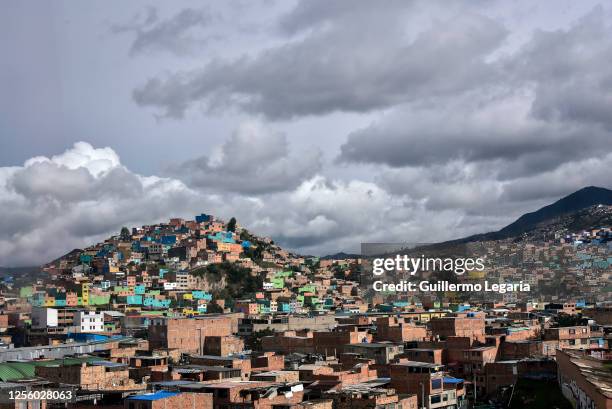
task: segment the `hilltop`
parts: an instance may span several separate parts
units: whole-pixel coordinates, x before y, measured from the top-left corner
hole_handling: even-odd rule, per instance
[[[191,220],[175,218],[165,222],[133,228],[123,227],[119,233],[108,238],[103,241],[81,249],[75,249],[42,267],[43,271],[60,281],[89,280],[94,283],[106,282],[114,286],[128,285],[127,277],[150,277],[156,286],[168,290],[194,287],[210,292],[217,298],[234,299],[262,289],[263,277],[270,272],[295,269],[308,270],[304,263],[304,258],[283,249],[270,238],[258,236],[241,227],[234,218],[227,222],[210,215],[202,214]]]
[[[590,186],[579,190],[533,212],[524,214],[512,223],[497,231],[479,234],[446,242],[447,243],[459,243],[500,240],[514,238],[541,229],[548,224],[552,227],[563,219],[563,225],[572,232],[597,227],[601,224],[611,225],[609,218],[598,216],[597,210],[600,204],[607,208],[612,205],[612,190]]]

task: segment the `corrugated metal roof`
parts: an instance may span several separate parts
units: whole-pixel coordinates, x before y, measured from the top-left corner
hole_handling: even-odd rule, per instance
[[[155,400],[162,399],[178,395],[181,393],[179,392],[160,391],[158,392],[140,395],[131,396],[127,399],[130,400],[140,400],[151,401]]]
[[[71,365],[79,365],[84,362],[88,363],[100,361],[100,357],[71,357],[71,358],[48,360],[33,361],[13,362],[8,362],[0,363],[0,380],[5,382],[36,377],[35,376],[35,367],[38,366]]]
[[[34,377],[34,366],[27,363],[13,362],[9,363],[4,363],[0,364],[0,380],[4,381],[4,382],[22,379]]]

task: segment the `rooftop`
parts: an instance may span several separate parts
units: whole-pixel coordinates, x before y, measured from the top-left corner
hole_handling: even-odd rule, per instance
[[[443,365],[422,362],[412,361],[405,361],[407,362],[396,363],[392,365],[395,366],[401,366],[414,367],[429,368],[439,370],[443,369]]]
[[[101,362],[100,357],[72,357],[70,358],[48,360],[26,361],[17,361],[0,363],[0,380],[4,382],[30,378],[35,378],[35,367],[40,366],[51,367],[49,366],[72,365],[78,365],[85,363]]]
[[[159,391],[157,392],[140,395],[131,396],[126,399],[131,400],[136,400],[151,401],[168,398],[174,396],[178,395],[181,393],[179,392]]]
[[[576,365],[586,380],[592,384],[604,394],[607,398],[612,399],[612,370],[608,367],[606,367],[605,362],[589,356],[581,355],[572,351],[564,351],[569,357],[571,362]]]

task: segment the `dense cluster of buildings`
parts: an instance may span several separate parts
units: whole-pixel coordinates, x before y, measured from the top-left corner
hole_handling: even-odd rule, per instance
[[[478,243],[483,247],[482,252],[487,258],[489,268],[484,272],[473,272],[467,279],[478,280],[484,278],[502,283],[522,281],[529,284],[532,290],[528,293],[509,292],[499,297],[505,302],[512,302],[532,300],[546,300],[554,302],[565,300],[569,298],[588,300],[593,303],[610,301],[612,292],[612,238],[612,231],[608,226],[572,234],[561,234],[551,235],[545,240],[516,241],[512,239]]]
[[[522,393],[524,386],[538,385],[550,401],[552,390],[563,403],[580,408],[612,408],[612,383],[610,341],[612,306],[600,298],[602,277],[609,277],[612,260],[602,252],[606,245],[556,239],[555,244],[496,242],[486,244],[490,256],[499,258],[499,268],[487,271],[488,279],[519,275],[537,282],[562,279],[566,289],[572,288],[566,276],[574,276],[574,283],[586,289],[577,302],[571,291],[555,295],[535,294],[529,301],[510,297],[459,303],[449,294],[366,300],[356,278],[362,270],[360,258],[320,259],[292,254],[268,239],[252,235],[233,220],[227,223],[204,213],[193,220],[172,219],[167,223],[121,231],[119,235],[85,249],[74,251],[44,267],[42,276],[23,286],[17,277],[3,281],[0,299],[0,408],[43,407],[192,408],[304,408],[321,409],[346,408],[467,408],[476,403],[490,406],[535,407],[534,393]],[[11,391],[70,390],[71,399],[16,401],[3,398]],[[598,294],[589,296],[594,275],[599,274]]]

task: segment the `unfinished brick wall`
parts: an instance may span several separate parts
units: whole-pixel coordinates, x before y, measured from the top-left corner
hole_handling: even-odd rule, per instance
[[[314,352],[313,337],[305,337],[277,334],[277,335],[262,337],[262,351],[275,351],[283,353],[299,352],[302,353],[310,353]]]
[[[541,341],[527,341],[523,342],[503,342],[501,345],[501,360],[510,360],[519,359],[543,355],[543,345]]]
[[[442,317],[440,318],[433,318],[430,322],[433,336],[436,337],[438,336],[442,339],[452,336],[467,337],[480,342],[484,342],[485,336],[485,322],[484,318],[458,317]]]
[[[284,355],[278,355],[272,352],[265,352],[264,355],[252,358],[251,359],[251,367],[252,371],[269,371],[280,370],[284,369]]]
[[[200,350],[200,342],[204,343],[207,336],[228,336],[232,334],[232,323],[231,318],[221,316],[201,319],[189,318],[177,318],[161,320],[153,323],[149,326],[149,345],[151,349],[160,348],[166,348],[177,349],[182,352],[191,353],[198,353]]]
[[[203,353],[208,355],[225,356],[241,353],[244,349],[244,341],[240,338],[233,336],[207,336],[204,341]]]
[[[89,365],[84,363],[80,365],[56,366],[43,367],[38,365],[35,369],[35,374],[52,382],[64,383],[68,384],[77,385],[86,390],[100,390],[111,389],[116,390],[129,389],[134,387],[134,383],[129,377],[129,372],[127,368],[109,370],[105,366]]]
[[[427,338],[427,329],[423,326],[419,326],[399,320],[395,317],[384,317],[376,319],[376,324],[377,328],[374,340],[379,341],[403,342],[416,341],[421,341]]]
[[[314,332],[313,337],[313,344],[315,352],[323,353],[327,355],[331,355],[343,353],[345,345],[359,343],[361,342],[361,336],[365,335],[357,331],[337,331],[335,332]]]
[[[206,409],[213,409],[213,395],[209,393],[192,393],[184,392],[177,395],[151,401],[143,400],[126,399],[124,403],[124,409]]]

